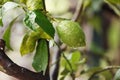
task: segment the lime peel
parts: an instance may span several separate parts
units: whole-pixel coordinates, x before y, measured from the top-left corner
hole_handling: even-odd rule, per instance
[[[85,35],[82,29],[78,23],[76,22],[70,21],[68,20],[64,20],[60,22],[56,28],[58,35],[61,41],[71,47],[81,47],[86,45],[85,40]]]

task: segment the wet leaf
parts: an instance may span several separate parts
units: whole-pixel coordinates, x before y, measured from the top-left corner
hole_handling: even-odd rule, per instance
[[[48,50],[47,41],[44,39],[42,39],[38,41],[38,45],[37,46],[36,51],[32,65],[34,69],[38,72],[44,71],[43,72],[45,73],[48,63]]]
[[[2,11],[0,7],[0,27],[4,26],[3,25],[2,18]]]
[[[34,12],[36,15],[35,21],[39,26],[40,27],[49,35],[53,38],[54,38],[54,35],[55,31],[52,24],[48,19],[46,15],[44,14],[39,10],[35,10]]]
[[[54,37],[54,33],[55,33],[54,29],[52,25],[47,18],[42,12],[40,12],[36,14],[36,12],[31,11],[27,13],[24,19],[24,22],[27,27],[36,32],[39,32],[40,34],[40,36],[41,38],[50,39]]]

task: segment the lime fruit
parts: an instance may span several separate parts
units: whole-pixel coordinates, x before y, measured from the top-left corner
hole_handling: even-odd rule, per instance
[[[71,47],[78,47],[85,46],[86,42],[85,44],[85,35],[79,24],[76,22],[65,20],[64,20],[60,22],[56,28],[58,35],[61,41]]]

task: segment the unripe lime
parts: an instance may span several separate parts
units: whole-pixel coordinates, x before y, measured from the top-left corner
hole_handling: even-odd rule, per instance
[[[58,35],[62,42],[66,44],[71,47],[78,47],[85,46],[85,35],[80,26],[77,22],[70,21],[66,20],[62,21],[61,21],[56,28]]]

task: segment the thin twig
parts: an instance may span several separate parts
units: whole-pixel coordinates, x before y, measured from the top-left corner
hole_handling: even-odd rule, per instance
[[[71,76],[73,80],[75,80],[75,76],[73,71],[74,71],[70,62],[67,58],[63,52],[63,56],[64,58],[67,62],[71,70]]]
[[[81,16],[83,8],[83,0],[78,0],[78,4],[77,5],[76,10],[73,16],[72,21],[77,21],[80,16]]]
[[[57,50],[57,53],[55,53],[56,54],[56,62],[54,63],[55,64],[55,67],[52,75],[52,80],[57,80],[58,77],[58,74],[59,74],[59,68],[60,68],[60,57],[61,57],[61,52],[62,52],[60,49]],[[56,64],[55,63],[56,63]]]
[[[43,1],[43,7],[46,12],[46,9],[45,0],[41,0]]]
[[[120,66],[109,66],[101,70],[99,70],[93,73],[89,79],[87,80],[92,80],[93,77],[98,74],[105,71],[113,69],[120,69]]]
[[[60,68],[60,58],[61,58],[61,55],[63,51],[65,51],[67,47],[65,46],[64,47],[62,45],[60,46],[60,43],[58,39],[57,42],[55,42],[57,47],[58,47],[57,53],[55,53],[56,54],[56,61],[51,65],[52,66],[53,64],[55,64],[55,68],[54,68],[54,71],[52,75],[52,80],[57,80],[58,77],[58,74],[59,74],[59,68]],[[56,64],[55,63],[56,63]]]
[[[63,52],[63,56],[64,58],[67,62],[71,70],[72,73],[73,71],[73,69],[71,64]]]

